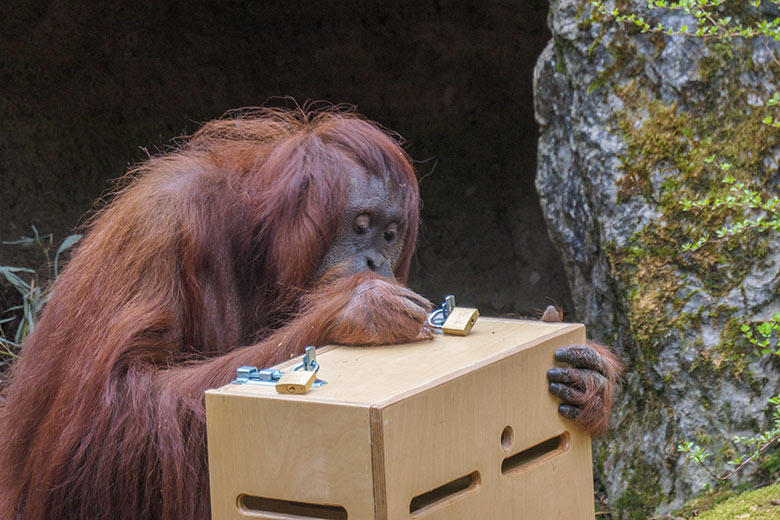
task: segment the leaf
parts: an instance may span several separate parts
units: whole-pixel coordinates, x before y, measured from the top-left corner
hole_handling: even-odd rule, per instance
[[[6,266],[0,266],[0,274],[4,275],[8,282],[12,284],[21,294],[26,295],[30,289],[30,285],[14,273],[18,272],[35,273],[35,271],[31,269]]]
[[[681,443],[679,443],[677,448],[678,452],[688,452],[690,451],[693,444],[693,442],[691,441],[686,441]]]
[[[56,254],[59,254],[65,251],[77,243],[81,239],[83,235],[79,234],[72,234],[65,238],[58,249]]]
[[[14,347],[18,348],[19,344],[15,342],[2,337],[0,337],[0,344],[1,344],[7,349],[9,349],[9,347]],[[17,357],[14,355],[10,352],[7,353],[12,355],[12,357]]]
[[[79,234],[72,234],[64,239],[57,251],[55,255],[54,267],[55,279],[58,275],[58,258],[60,254],[70,248],[74,245],[81,239],[83,235]]]
[[[31,237],[22,236],[20,239],[12,241],[2,241],[1,243],[5,245],[22,245],[29,246],[35,244],[35,239]]]

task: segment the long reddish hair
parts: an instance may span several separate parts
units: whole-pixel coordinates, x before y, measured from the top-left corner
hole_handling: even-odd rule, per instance
[[[394,137],[358,115],[340,110],[323,111],[257,109],[234,112],[207,124],[177,148],[153,158],[131,171],[113,198],[88,224],[88,233],[59,279],[34,333],[25,341],[0,418],[0,519],[11,519],[22,510],[25,520],[51,516],[104,518],[142,514],[186,519],[202,515],[208,504],[202,388],[227,383],[228,364],[196,378],[183,374],[157,377],[169,368],[222,354],[257,340],[259,332],[277,326],[299,311],[303,294],[317,282],[313,277],[343,217],[349,167],[356,164],[400,191],[405,211],[407,235],[394,275],[405,281],[417,240],[419,194],[414,168]]]

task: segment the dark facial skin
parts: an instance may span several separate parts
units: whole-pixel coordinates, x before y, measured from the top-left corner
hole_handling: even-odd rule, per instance
[[[318,273],[320,277],[326,274],[330,269],[339,268],[339,275],[348,275],[366,271],[372,271],[383,277],[394,280],[394,269],[402,250],[406,234],[406,226],[403,221],[404,213],[398,190],[386,184],[380,177],[369,173],[356,165],[350,173],[350,182],[343,221],[337,236],[323,260]]]

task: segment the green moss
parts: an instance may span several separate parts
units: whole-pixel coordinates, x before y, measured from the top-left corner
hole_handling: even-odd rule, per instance
[[[645,63],[645,58],[637,55],[630,39],[627,35],[620,33],[614,36],[608,48],[607,48],[612,58],[610,64],[600,71],[598,78],[589,85],[587,89],[587,95],[604,86],[613,91],[622,77],[632,77],[640,74]],[[605,27],[600,36],[594,40],[588,50],[589,57],[598,47],[604,35]]]
[[[723,443],[717,448],[718,457],[722,460],[729,461],[727,460],[732,460],[737,456],[737,452],[733,446],[727,443]]]
[[[645,360],[654,361],[663,347],[666,334],[671,327],[667,306],[677,290],[679,283],[670,271],[673,267],[661,258],[648,255],[642,249],[632,248],[621,250],[608,247],[605,252],[615,274],[630,288],[628,315],[633,339]],[[686,327],[685,315],[678,322],[679,327]]]
[[[742,322],[738,319],[732,318],[728,320],[721,333],[720,342],[715,349],[716,355],[713,361],[713,366],[718,369],[725,365],[730,365],[730,372],[737,376],[741,376],[746,379],[752,375],[747,370],[747,364],[756,356],[756,347],[749,342],[742,334],[740,329]]]
[[[713,490],[709,490],[690,500],[680,509],[673,514],[674,518],[682,519],[713,520],[734,520],[739,519],[766,520],[780,518],[780,505],[773,504],[780,496],[780,482],[754,490],[749,483],[742,483],[732,487],[726,484]]]
[[[738,56],[743,59],[735,60],[735,54],[734,45],[727,41],[723,41],[715,40],[709,44],[706,55],[699,60],[699,72],[701,77],[704,82],[709,83],[720,80],[726,75],[737,73],[745,72],[748,66],[752,65],[752,60],[748,59],[744,56]],[[723,63],[729,63],[729,67],[723,68]]]
[[[667,43],[667,39],[665,35],[658,33],[653,33],[649,35],[650,41],[656,49],[657,55],[661,54],[665,48]]]
[[[556,54],[556,58],[555,62],[556,72],[561,74],[565,73],[565,58],[563,50],[557,39],[555,42],[554,49]]]
[[[681,166],[687,168],[690,161],[686,153],[689,147],[682,135],[682,131],[690,121],[679,115],[677,106],[666,106],[659,102],[653,102],[651,108],[651,116],[637,129],[633,117],[619,118],[618,125],[626,139],[627,153],[621,158],[624,175],[618,182],[620,202],[632,196],[639,195],[649,196],[653,193],[649,177],[654,170],[669,171],[674,168],[679,170]],[[624,99],[631,95],[631,91],[636,90],[636,83],[628,87],[619,89],[618,93]]]
[[[653,515],[663,496],[660,484],[660,475],[657,469],[643,460],[638,456],[624,493],[615,501],[615,509],[620,518],[631,520],[647,520]]]
[[[705,511],[696,516],[697,520],[725,520],[749,518],[751,520],[775,520],[780,517],[780,505],[776,505],[780,492],[780,482],[776,484],[737,495],[721,502],[709,511]]]
[[[701,285],[707,300],[715,303],[733,289],[767,256],[767,235],[751,232],[719,241],[710,241],[697,250],[683,251],[682,244],[696,241],[704,235],[711,235],[738,213],[725,205],[714,209],[685,211],[680,202],[681,198],[718,197],[727,195],[730,186],[722,183],[723,173],[717,164],[726,161],[733,165],[729,173],[749,186],[760,187],[770,174],[761,162],[780,142],[780,133],[761,122],[763,109],[753,109],[747,104],[746,93],[733,85],[734,61],[739,72],[751,64],[746,56],[735,56],[734,46],[713,46],[703,63],[704,75],[713,83],[704,90],[723,97],[717,102],[710,98],[688,106],[664,104],[642,74],[634,76],[618,68],[620,76],[631,80],[614,79],[615,93],[624,101],[624,110],[617,115],[615,123],[625,140],[626,149],[622,159],[623,174],[618,183],[618,203],[625,203],[638,197],[644,199],[662,215],[635,234],[628,247],[610,247],[607,254],[613,273],[627,290],[629,320],[633,339],[645,359],[652,362],[669,340],[680,337],[691,342],[706,310],[713,312],[706,303],[700,308],[681,312],[693,294],[679,294],[680,287]],[[731,321],[719,346],[703,356],[717,372],[728,369],[735,375],[744,375],[753,352],[733,334],[737,321]],[[715,309],[716,320],[738,320],[721,309]],[[623,47],[624,60],[632,53]],[[717,159],[713,164],[704,160],[713,156]]]
[[[763,457],[760,461],[757,471],[761,480],[765,482],[770,481],[777,481],[780,477],[780,449],[775,448]]]
[[[612,450],[608,442],[599,441],[593,444],[593,451],[592,458],[593,462],[594,474],[599,475],[605,475],[605,464]]]
[[[734,490],[723,488],[711,491],[708,491],[689,501],[678,511],[674,515],[678,517],[686,519],[691,518],[696,518],[702,511],[706,511],[727,500],[735,495]]]

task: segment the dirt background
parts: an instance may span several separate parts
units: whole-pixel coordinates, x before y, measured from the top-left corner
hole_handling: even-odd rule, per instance
[[[141,2],[72,0],[66,1],[5,2],[0,11],[0,240],[7,241],[31,234],[31,225],[60,241],[77,227],[94,203],[129,166],[166,147],[173,137],[191,133],[202,123],[237,107],[279,103],[274,96],[355,104],[361,113],[404,136],[421,176],[424,228],[409,285],[436,302],[453,292],[461,304],[480,307],[481,312],[530,314],[554,300],[573,318],[570,294],[558,255],[549,241],[534,187],[537,129],[533,118],[532,68],[548,37],[546,1],[509,2],[399,1],[385,3],[277,1],[208,3],[175,1]],[[39,251],[0,244],[0,265],[43,266]],[[4,281],[0,282],[0,310],[18,302],[17,294]]]

